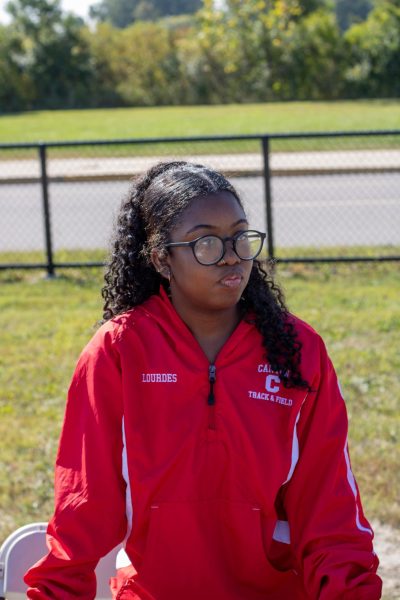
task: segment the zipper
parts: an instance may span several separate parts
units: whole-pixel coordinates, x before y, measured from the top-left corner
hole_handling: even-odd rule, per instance
[[[214,386],[216,379],[216,366],[213,364],[209,364],[209,392],[208,396],[207,403],[209,407],[209,413],[208,428],[214,430],[216,429],[215,416],[215,403]]]

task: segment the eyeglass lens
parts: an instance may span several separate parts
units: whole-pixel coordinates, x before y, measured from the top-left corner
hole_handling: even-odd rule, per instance
[[[197,260],[203,264],[212,264],[218,262],[222,257],[224,253],[224,241],[219,237],[210,235],[200,238],[196,243],[194,247],[194,252]],[[237,255],[243,260],[250,260],[256,256],[260,251],[263,241],[258,232],[249,231],[241,234],[234,239],[234,248]]]

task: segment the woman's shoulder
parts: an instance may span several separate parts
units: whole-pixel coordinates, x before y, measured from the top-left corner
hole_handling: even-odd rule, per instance
[[[287,315],[287,322],[291,324],[295,329],[298,334],[299,335],[312,338],[320,337],[320,335],[314,327],[296,315],[289,312]]]
[[[288,313],[286,321],[292,325],[302,346],[303,349],[311,351],[314,350],[325,352],[325,344],[323,338],[317,330],[307,322],[292,313]]]
[[[148,313],[146,310],[145,305],[138,305],[123,313],[117,315],[100,325],[95,335],[97,335],[101,338],[109,337],[114,340],[117,341],[122,338],[127,330],[134,330],[140,323],[144,319],[148,319]]]
[[[114,353],[119,342],[123,339],[125,332],[134,330],[137,323],[147,315],[140,305],[125,312],[115,316],[101,324],[97,328],[93,335],[82,351],[82,355],[88,355],[101,352]]]

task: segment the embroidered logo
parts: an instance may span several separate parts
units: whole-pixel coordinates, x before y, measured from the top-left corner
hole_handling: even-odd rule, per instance
[[[249,398],[267,401],[290,407],[293,405],[293,400],[276,394],[280,392],[281,380],[277,373],[273,370],[269,364],[259,364],[257,368],[258,373],[266,373],[265,384],[264,384],[266,392],[262,391],[248,391]]]
[[[280,386],[279,385],[281,381],[278,375],[270,374],[266,376],[265,387],[268,392],[276,393],[280,390]]]
[[[249,398],[268,401],[274,403],[281,404],[279,405],[289,406],[289,407],[293,405],[293,399],[287,398],[270,393],[252,391],[248,391]]]
[[[142,383],[177,383],[177,373],[142,373]]]

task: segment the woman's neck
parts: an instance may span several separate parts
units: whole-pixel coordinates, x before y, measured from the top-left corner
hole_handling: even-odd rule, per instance
[[[213,363],[218,353],[237,326],[240,320],[240,313],[237,305],[229,308],[216,311],[205,312],[195,307],[178,306],[172,301],[176,310],[181,318],[191,331],[206,355],[210,363]]]

